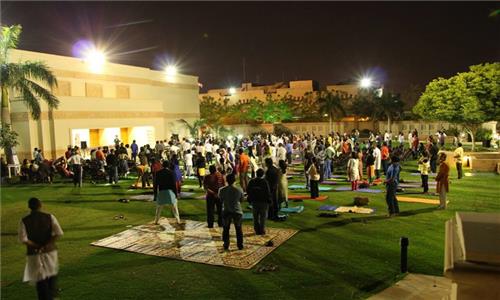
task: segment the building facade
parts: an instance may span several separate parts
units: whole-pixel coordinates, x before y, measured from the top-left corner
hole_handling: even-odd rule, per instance
[[[307,93],[311,93],[318,90],[318,86],[316,82],[312,80],[299,80],[301,81],[280,82],[269,85],[257,85],[250,83],[243,83],[240,88],[212,89],[203,94],[199,94],[199,99],[201,100],[205,97],[211,97],[216,100],[222,101],[224,99],[229,99],[228,104],[234,104],[241,100],[256,99],[262,101],[266,101],[270,97],[277,99],[285,96],[298,97],[302,97]]]
[[[102,70],[98,73],[90,71],[86,62],[76,58],[13,49],[9,57],[10,62],[33,61],[43,61],[58,78],[58,87],[53,91],[60,101],[59,107],[52,111],[43,102],[40,120],[33,120],[25,105],[11,93],[11,109],[12,127],[19,135],[20,145],[16,148],[19,159],[30,158],[33,148],[41,148],[46,158],[56,157],[62,154],[68,146],[81,146],[86,144],[88,148],[113,145],[116,137],[124,143],[130,143],[135,139],[139,145],[154,144],[156,140],[169,138],[173,134],[188,135],[188,132],[179,120],[192,121],[199,118],[198,77],[179,74],[167,77],[164,72],[151,70],[146,68],[110,63],[105,63]]]

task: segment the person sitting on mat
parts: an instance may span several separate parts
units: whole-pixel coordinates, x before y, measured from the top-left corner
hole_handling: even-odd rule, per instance
[[[248,185],[247,189],[248,197],[248,201],[252,206],[254,226],[254,230],[257,235],[265,235],[265,221],[267,217],[269,205],[270,205],[272,200],[271,193],[267,180],[263,179],[264,173],[264,169],[258,169],[256,173],[256,178],[251,179]]]
[[[231,222],[233,222],[235,228],[237,240],[237,245],[239,250],[243,250],[243,243],[242,220],[243,212],[241,207],[241,203],[244,197],[241,189],[234,186],[235,178],[234,172],[227,175],[226,179],[228,184],[228,186],[221,188],[218,193],[223,205],[223,243],[224,250],[229,250],[230,240],[229,233]]]

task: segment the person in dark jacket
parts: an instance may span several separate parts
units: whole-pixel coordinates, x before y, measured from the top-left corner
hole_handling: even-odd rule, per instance
[[[278,201],[278,195],[279,171],[273,164],[273,160],[270,158],[265,158],[265,162],[267,169],[265,175],[265,179],[269,185],[270,190],[271,194],[271,203],[269,208],[268,217],[271,220],[276,220],[278,217],[279,204]]]
[[[54,242],[64,234],[55,216],[41,211],[42,204],[40,200],[36,198],[31,198],[28,203],[31,213],[23,218],[19,225],[19,241],[26,245],[27,249],[27,260],[25,268],[23,281],[28,281],[33,284],[36,284],[38,299],[45,299],[50,300],[57,297],[57,291],[56,282],[58,271],[58,257],[57,248]]]
[[[221,200],[218,196],[219,189],[225,186],[224,176],[216,169],[215,165],[210,165],[209,170],[210,174],[204,177],[203,185],[206,192],[206,200],[207,218],[207,222],[208,228],[213,228],[214,218],[215,208],[217,212],[217,222],[219,227],[223,227],[222,216],[222,204]]]
[[[157,204],[155,220],[154,224],[158,224],[161,214],[162,209],[166,205],[171,205],[172,212],[178,223],[180,223],[180,219],[177,204],[177,192],[175,176],[173,171],[169,169],[169,161],[164,161],[162,165],[163,165],[163,169],[157,172],[155,178],[153,185],[154,194],[154,198]]]
[[[251,179],[249,183],[247,188],[248,198],[249,203],[252,205],[254,226],[254,230],[257,235],[265,235],[265,221],[267,217],[269,206],[272,200],[271,195],[271,191],[268,183],[264,178],[263,180],[264,173],[263,169],[258,169],[256,173],[256,178]]]
[[[109,183],[112,184],[117,184],[118,182],[118,158],[116,154],[115,153],[114,149],[111,149],[110,153],[106,156],[106,161],[108,169],[109,179]]]

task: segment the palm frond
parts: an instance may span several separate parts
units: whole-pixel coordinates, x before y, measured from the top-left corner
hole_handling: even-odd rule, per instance
[[[57,87],[57,79],[52,72],[48,66],[43,62],[34,62],[29,61],[18,64],[20,69],[20,74],[25,78],[27,77],[32,79],[46,83],[51,88]]]
[[[48,90],[34,82],[30,80],[26,79],[25,78],[24,83],[24,84],[29,87],[30,90],[38,97],[45,101],[50,108],[57,108],[59,104],[59,101],[56,96],[55,96]]]
[[[20,82],[13,87],[16,91],[18,91],[20,95],[18,99],[24,102],[31,114],[33,119],[37,120],[39,119],[41,114],[41,110],[39,101],[28,86],[24,82]]]
[[[3,63],[7,61],[7,55],[9,50],[17,47],[22,29],[22,25],[13,25],[11,26],[2,26],[0,40],[0,51],[1,55],[0,60]]]

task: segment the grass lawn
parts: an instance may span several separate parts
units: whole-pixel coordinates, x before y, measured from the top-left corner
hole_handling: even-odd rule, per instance
[[[370,207],[376,208],[376,213],[371,215],[344,214],[337,218],[320,218],[316,209],[323,204],[340,205],[352,205],[353,192],[328,192],[329,199],[324,202],[307,201],[290,205],[305,205],[305,212],[290,216],[286,222],[268,222],[269,226],[294,228],[301,231],[264,259],[259,265],[274,264],[280,268],[275,272],[256,273],[257,267],[252,270],[241,270],[180,261],[90,246],[91,242],[125,230],[127,225],[137,225],[152,221],[154,212],[154,203],[142,202],[121,203],[116,200],[142,191],[126,192],[131,181],[122,181],[118,187],[86,184],[81,190],[74,189],[70,183],[56,183],[52,185],[21,185],[3,186],[1,190],[1,299],[36,299],[35,288],[21,282],[25,259],[25,247],[17,242],[17,227],[21,218],[28,213],[27,200],[30,196],[40,197],[44,204],[44,211],[54,213],[66,234],[58,243],[60,263],[59,285],[62,299],[148,299],[165,298],[218,299],[241,298],[306,299],[315,297],[326,299],[354,299],[365,298],[389,286],[400,278],[399,267],[399,237],[409,237],[409,272],[441,275],[443,266],[444,222],[452,217],[456,211],[500,212],[499,176],[485,174],[456,180],[456,173],[452,172],[449,210],[435,210],[435,205],[406,203],[400,203],[401,217],[386,218],[385,193],[361,195],[370,197]],[[205,220],[205,200],[179,200],[179,208],[182,219]],[[403,166],[402,178],[420,181],[420,177],[407,175],[417,167],[411,162]],[[122,213],[126,219],[113,219]],[[297,178],[289,183],[300,183]],[[166,209],[163,216],[170,216]]]

